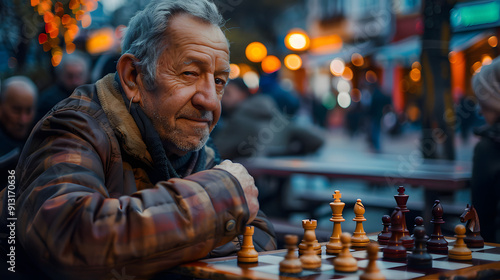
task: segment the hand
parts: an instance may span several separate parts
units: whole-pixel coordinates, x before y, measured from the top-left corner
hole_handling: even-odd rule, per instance
[[[259,210],[258,194],[258,190],[255,184],[254,178],[247,172],[246,168],[242,165],[238,163],[234,163],[229,160],[226,160],[213,168],[222,169],[232,174],[239,182],[243,190],[246,199],[250,214],[250,217],[247,224],[250,224],[255,218]]]

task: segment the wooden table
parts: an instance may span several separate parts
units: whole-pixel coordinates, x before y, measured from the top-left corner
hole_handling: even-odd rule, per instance
[[[289,279],[359,279],[367,263],[365,249],[351,250],[353,255],[358,261],[359,271],[351,274],[334,272],[332,262],[333,256],[325,255],[325,249],[323,245],[322,266],[319,271],[304,271],[298,275],[279,275],[279,263],[286,253],[286,249],[259,253],[259,262],[255,264],[244,264],[238,263],[236,257],[229,257],[201,260],[176,267],[171,272],[191,277],[207,279],[250,279],[273,280],[278,279],[282,280]],[[472,261],[451,261],[444,255],[433,254],[433,269],[421,270],[408,268],[405,262],[384,261],[380,258],[377,262],[380,269],[387,279],[437,279],[441,276],[447,276],[449,280],[454,276],[460,275],[475,278],[478,272],[484,273],[488,270],[497,269],[500,277],[500,244],[486,243],[484,249],[474,249]],[[454,240],[450,238],[450,249]],[[371,236],[372,242],[375,242],[373,236]],[[382,258],[382,251],[378,255]]]

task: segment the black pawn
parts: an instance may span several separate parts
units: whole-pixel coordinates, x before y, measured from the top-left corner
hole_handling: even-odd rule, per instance
[[[407,253],[405,248],[402,244],[401,238],[403,234],[403,228],[402,224],[403,220],[403,215],[398,206],[391,216],[391,226],[390,230],[391,232],[391,237],[388,243],[387,247],[384,248],[383,253],[383,258],[387,260],[406,260]]]
[[[415,247],[412,254],[408,256],[408,267],[418,269],[425,269],[432,268],[432,256],[427,252],[426,245],[426,240],[425,228],[422,226],[416,226],[413,232],[415,239]]]
[[[381,245],[387,245],[389,240],[391,236],[391,233],[389,229],[391,223],[391,219],[389,215],[384,215],[382,218],[382,222],[383,228],[382,232],[378,234],[378,243]]]
[[[424,230],[425,232],[425,228],[423,224],[424,221],[422,217],[421,216],[417,216],[414,220],[415,224],[414,225],[414,230],[419,226],[424,227]],[[425,236],[424,236],[427,241],[429,238],[429,237],[426,233]],[[412,234],[412,238],[414,238],[414,234]]]
[[[442,217],[444,212],[439,200],[435,200],[434,207],[433,205],[432,213],[433,217],[431,221],[434,225],[434,230],[430,237],[430,238],[427,242],[427,248],[428,252],[433,253],[444,254],[448,254],[448,243],[445,239],[442,233],[441,229],[441,225],[445,223]]]

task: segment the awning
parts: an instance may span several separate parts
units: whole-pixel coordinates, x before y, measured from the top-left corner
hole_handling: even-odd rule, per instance
[[[328,66],[332,60],[336,58],[342,58],[345,62],[349,62],[353,53],[358,53],[364,56],[368,55],[372,53],[376,50],[374,43],[370,41],[361,43],[348,45],[349,44],[345,44],[340,51],[333,53],[324,54],[320,55],[308,54],[307,56],[307,60],[304,60],[307,67],[312,68],[310,67]]]
[[[383,65],[389,63],[395,63],[407,66],[411,65],[414,61],[418,61],[420,58],[422,43],[420,36],[415,35],[389,45],[381,47],[377,50],[374,58],[376,62]],[[461,33],[454,33],[450,41],[450,51],[462,51],[467,49],[481,40],[494,34],[494,32],[490,30],[479,30],[481,31],[476,31]]]

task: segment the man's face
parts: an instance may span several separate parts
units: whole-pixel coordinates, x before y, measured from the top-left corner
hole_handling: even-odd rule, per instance
[[[65,65],[62,74],[61,78],[61,82],[64,88],[69,92],[71,92],[79,86],[85,83],[87,78],[87,74],[84,65],[77,63],[70,63]]]
[[[167,149],[167,154],[183,155],[190,151],[201,149],[204,145],[210,133],[220,117],[221,107],[220,101],[229,75],[229,51],[226,39],[220,28],[203,22],[187,14],[180,14],[173,17],[170,22],[168,47],[162,54],[158,62],[156,77],[157,89],[151,92],[143,91],[143,101],[144,111],[151,120],[155,128]]]
[[[14,83],[6,90],[4,101],[0,103],[0,120],[7,131],[13,138],[20,140],[25,138],[30,131],[31,125],[34,119],[34,107],[35,99],[33,94],[29,88],[22,84]]]

